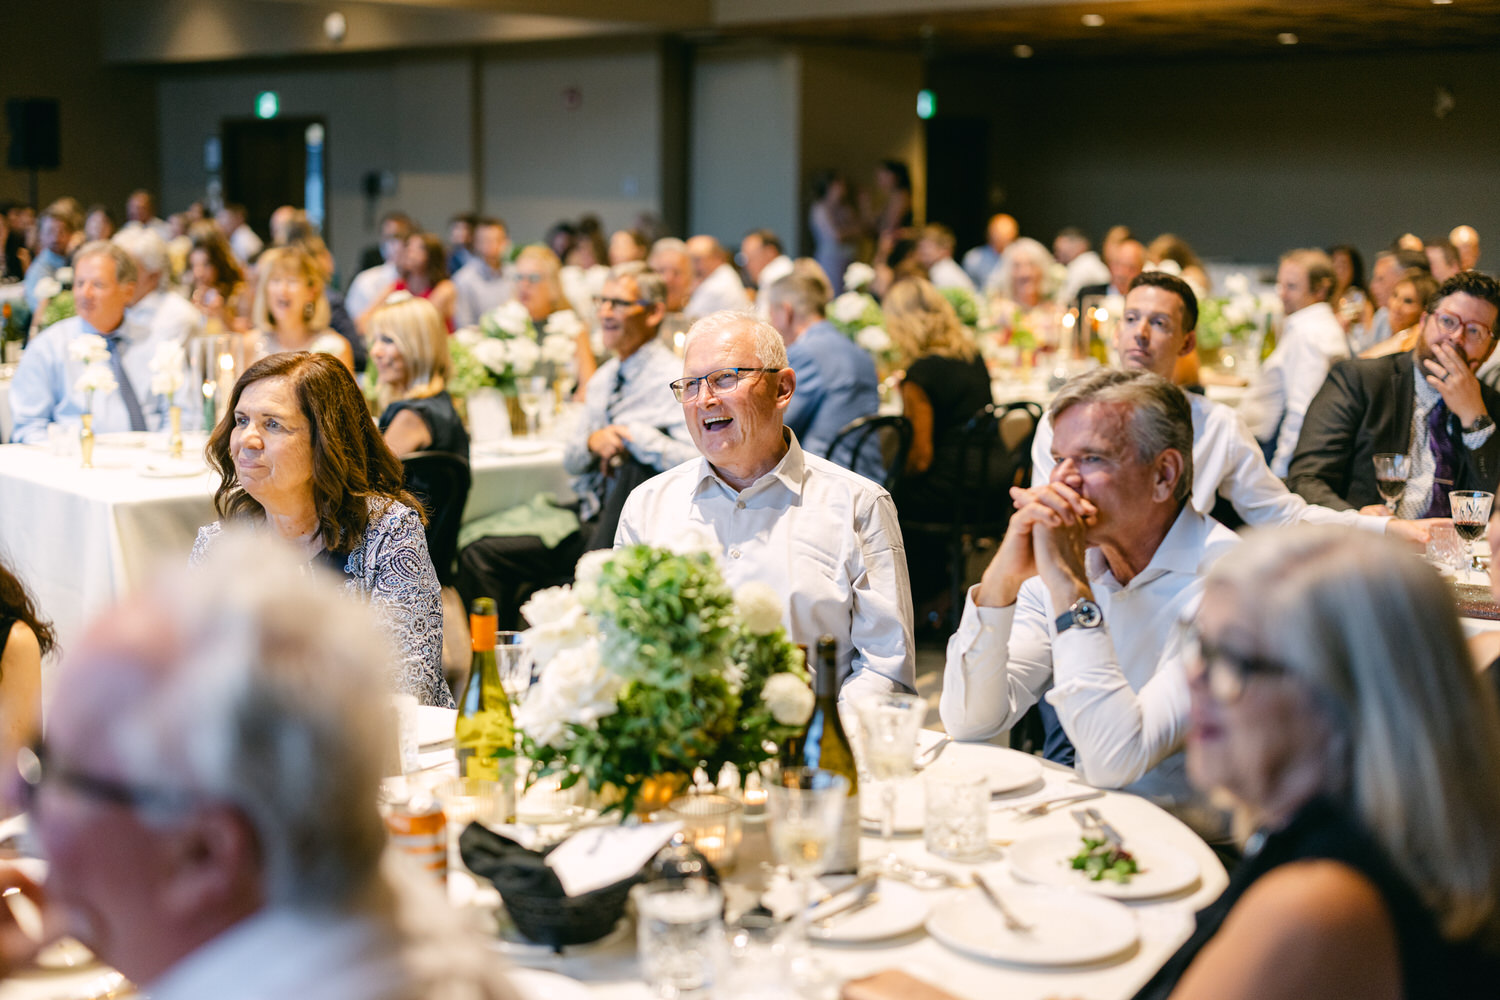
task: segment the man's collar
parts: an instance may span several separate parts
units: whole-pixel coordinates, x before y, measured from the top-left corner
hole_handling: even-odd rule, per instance
[[[1419,409],[1429,410],[1441,400],[1441,393],[1427,382],[1416,347],[1409,353],[1414,371],[1414,383],[1415,395],[1419,405]]]
[[[1214,523],[1196,511],[1188,501],[1183,507],[1166,535],[1158,545],[1149,562],[1126,586],[1140,586],[1167,573],[1197,573],[1202,562],[1204,542]],[[1094,545],[1085,554],[1087,574],[1091,582],[1097,582],[1111,573],[1102,550]]]
[[[758,495],[771,489],[778,483],[793,495],[800,495],[806,474],[806,465],[804,453],[792,429],[782,426],[783,439],[789,447],[777,465],[743,490],[737,490],[726,482],[709,461],[700,455],[698,473],[693,495],[698,496],[715,484],[721,487],[729,493],[744,497]]]

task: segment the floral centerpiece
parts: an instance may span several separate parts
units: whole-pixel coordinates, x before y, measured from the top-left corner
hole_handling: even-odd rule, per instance
[[[814,700],[801,651],[785,635],[780,598],[766,585],[748,584],[731,594],[708,550],[678,552],[640,545],[588,553],[578,563],[575,585],[540,591],[521,609],[532,627],[526,634],[542,673],[516,714],[521,753],[532,761],[532,778],[563,771],[565,788],[584,780],[595,793],[617,788],[621,796],[607,807],[630,816],[648,781],[667,775],[689,776],[700,766],[713,776],[730,763],[744,776],[774,754],[777,745],[796,735],[811,713]]]
[[[938,290],[953,308],[961,323],[973,330],[980,327],[983,317],[980,299],[972,292],[961,287],[945,287]]]
[[[94,392],[113,392],[119,385],[108,363],[109,351],[107,343],[104,338],[95,334],[83,334],[70,341],[68,348],[70,359],[85,366],[74,383],[74,389],[84,395],[84,411],[81,416],[80,440],[81,462],[83,468],[92,468],[94,437],[92,426],[92,408]]]
[[[559,370],[573,361],[577,334],[583,324],[571,310],[550,315],[540,335],[525,306],[512,300],[482,316],[479,326],[457,330],[450,343],[452,374],[448,384],[451,394],[465,396],[480,388],[496,388],[509,396],[517,392],[517,379],[539,374],[538,366],[545,363]]]
[[[63,267],[57,270],[54,275],[39,279],[35,286],[34,293],[36,300],[42,307],[42,312],[37,321],[37,331],[43,330],[55,323],[76,315],[76,308],[71,287],[73,278],[72,268]]]
[[[885,328],[885,318],[880,305],[870,294],[860,291],[847,291],[829,302],[827,318],[838,330],[871,355],[879,367],[888,367],[898,361],[894,343]],[[851,272],[855,268],[869,265],[850,265]]]
[[[1197,332],[1200,358],[1209,363],[1218,360],[1227,367],[1252,364],[1262,339],[1273,318],[1281,311],[1281,302],[1272,292],[1257,296],[1250,291],[1249,282],[1244,274],[1237,273],[1228,276],[1223,283],[1227,295],[1200,299]]]

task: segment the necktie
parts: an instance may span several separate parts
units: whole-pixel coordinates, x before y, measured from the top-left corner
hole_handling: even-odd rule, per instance
[[[1431,451],[1434,457],[1433,479],[1431,501],[1424,517],[1451,517],[1448,492],[1453,489],[1457,466],[1457,455],[1455,445],[1449,430],[1449,410],[1444,402],[1440,400],[1429,413],[1427,421]]]
[[[616,405],[619,401],[626,381],[626,375],[622,363],[617,371],[617,375],[605,407],[605,414],[606,424],[614,424],[613,414]]]
[[[127,410],[132,431],[143,431],[147,429],[145,418],[138,399],[123,367],[123,343],[120,335],[114,334],[105,337],[109,349],[111,369],[118,384],[118,389]]]

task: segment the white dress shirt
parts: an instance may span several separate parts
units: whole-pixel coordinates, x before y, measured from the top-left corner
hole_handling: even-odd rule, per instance
[[[1087,250],[1080,253],[1065,265],[1066,275],[1063,287],[1054,300],[1068,305],[1075,302],[1082,288],[1093,285],[1111,283],[1111,276],[1107,266],[1094,250]]]
[[[695,320],[720,310],[751,311],[751,304],[738,274],[732,265],[723,262],[698,284],[690,296],[683,312],[691,319]]]
[[[1220,494],[1231,503],[1247,526],[1281,526],[1300,522],[1340,524],[1379,533],[1384,531],[1388,517],[1364,516],[1353,510],[1339,511],[1308,503],[1302,496],[1289,490],[1283,480],[1272,474],[1260,447],[1234,409],[1196,393],[1188,393],[1194,432],[1191,507],[1206,517],[1211,516]],[[1053,431],[1050,413],[1039,424],[1032,444],[1033,486],[1046,483],[1055,464],[1051,451]]]
[[[929,270],[930,282],[937,288],[958,288],[966,290],[972,293],[976,291],[974,282],[961,266],[950,257],[946,257],[933,264]]]
[[[812,647],[825,633],[837,639],[840,670],[846,676],[840,700],[897,689],[916,690],[911,598],[901,532],[891,495],[868,479],[803,451],[792,432],[784,430],[790,448],[778,465],[743,491],[735,491],[701,457],[678,466],[638,487],[626,501],[615,539],[616,547],[637,543],[673,547],[696,534],[710,540],[726,581],[733,588],[754,580],[770,585],[789,602],[783,618],[792,640]]]
[[[949,640],[940,708],[942,722],[953,739],[986,740],[1008,728],[1045,693],[1076,752],[1077,770],[1087,783],[1102,787],[1125,787],[1165,804],[1193,801],[1181,751],[1188,721],[1189,698],[1181,636],[1175,624],[1196,612],[1203,588],[1203,574],[1239,539],[1231,530],[1200,514],[1186,505],[1144,569],[1125,585],[1117,582],[1097,547],[1085,553],[1089,582],[1104,621],[1098,628],[1073,627],[1058,636],[1049,592],[1039,576],[1023,583],[1016,603],[1007,607],[977,607],[970,589],[958,632]]]
[[[145,296],[126,310],[127,321],[140,328],[151,331],[154,339],[163,339],[182,344],[203,329],[205,317],[191,302],[178,293],[158,288]]]
[[[1238,409],[1256,438],[1263,442],[1276,441],[1270,467],[1277,476],[1285,478],[1295,450],[1307,407],[1323,383],[1334,362],[1349,357],[1348,340],[1331,307],[1325,302],[1317,302],[1289,315],[1275,348],[1251,383]]]
[[[379,296],[398,280],[399,274],[394,264],[385,263],[361,272],[355,276],[348,289],[345,298],[345,307],[350,317],[356,321],[377,302]]]

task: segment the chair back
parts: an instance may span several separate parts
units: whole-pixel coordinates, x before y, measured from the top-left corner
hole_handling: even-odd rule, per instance
[[[440,583],[446,587],[453,582],[457,541],[464,509],[472,483],[471,470],[467,458],[450,452],[422,451],[402,456],[406,486],[423,504],[427,512],[426,536],[429,552]]]
[[[890,492],[894,492],[904,470],[913,435],[912,423],[905,417],[897,415],[885,416],[872,415],[856,419],[841,429],[831,441],[824,457],[854,471],[872,478]]]
[[[954,528],[963,532],[988,537],[998,537],[1003,532],[1013,508],[1009,493],[1010,486],[1028,486],[1031,473],[1031,448],[1043,411],[1038,402],[1019,401],[1002,404],[988,404],[973,416],[962,429],[958,481],[963,487],[955,491]]]

